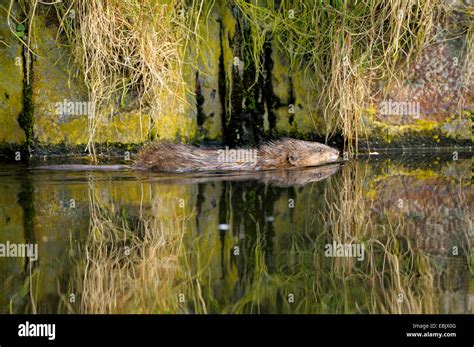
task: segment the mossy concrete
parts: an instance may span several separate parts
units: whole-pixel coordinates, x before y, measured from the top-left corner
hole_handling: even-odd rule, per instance
[[[423,115],[418,119],[411,123],[401,125],[384,123],[375,117],[373,109],[369,108],[365,112],[362,117],[363,124],[366,138],[361,139],[361,148],[370,148],[374,149],[381,148],[426,147],[459,146],[470,146],[472,142],[471,119],[471,112],[464,111],[457,115],[450,116],[441,121],[424,119]]]
[[[222,103],[219,91],[219,59],[222,54],[220,36],[221,27],[219,14],[215,11],[211,11],[207,21],[199,26],[199,43],[197,49],[192,48],[192,54],[197,55],[191,58],[196,60],[198,69],[195,72],[195,80],[196,102],[201,96],[202,100],[201,109],[197,111],[203,113],[197,116],[203,118],[198,120],[199,132],[198,137],[210,139],[222,139]]]
[[[24,243],[25,239],[23,233],[23,211],[18,202],[18,193],[21,189],[20,183],[16,181],[10,181],[8,178],[2,181],[0,200],[0,243],[4,245],[7,241],[13,244]],[[25,265],[25,259],[0,257],[0,310],[7,313],[10,303],[16,304],[22,302],[22,295],[26,295],[27,291],[21,278],[21,275]]]
[[[269,34],[262,54],[265,72],[257,84],[251,84],[252,57],[245,56],[245,44],[242,40],[242,24],[238,9],[232,1],[217,1],[204,21],[197,26],[198,35],[187,51],[187,61],[181,73],[186,85],[171,101],[168,95],[161,97],[159,116],[152,116],[150,108],[136,109],[114,108],[98,125],[94,138],[97,144],[117,145],[142,144],[148,140],[198,142],[209,139],[225,142],[231,138],[238,138],[244,146],[266,138],[288,136],[311,139],[324,138],[328,127],[323,116],[324,105],[319,104],[318,86],[313,85],[315,78],[311,69],[291,66],[288,56]],[[398,102],[421,102],[421,116],[417,119],[380,115],[379,104],[384,100],[374,99],[362,115],[363,130],[359,131],[360,148],[415,147],[470,145],[473,103],[472,80],[463,81],[462,70],[465,46],[461,38],[450,42],[431,45],[407,71],[408,78],[397,86],[393,84],[386,86],[386,97]],[[31,123],[33,133],[27,137],[36,148],[68,148],[85,146],[89,139],[89,120],[87,114],[70,114],[58,112],[56,104],[64,101],[81,103],[90,101],[83,77],[71,54],[66,41],[58,32],[58,20],[51,6],[39,5],[30,36],[33,61],[30,87],[33,116]],[[6,19],[0,22],[0,70],[4,78],[0,83],[0,148],[24,144],[27,136],[17,121],[30,95],[23,95],[25,82],[21,43],[8,28]],[[464,88],[468,90],[464,110],[457,110],[455,102]],[[5,17],[5,10],[1,9],[0,15]],[[7,0],[0,0],[6,8]],[[456,94],[456,98],[450,96],[450,91]],[[241,61],[236,67],[236,58]]]
[[[0,76],[2,76],[0,80],[0,147],[10,147],[24,144],[26,137],[18,122],[18,118],[22,112],[23,106],[23,70],[24,68],[22,55],[23,47],[19,40],[15,35],[16,29],[16,23],[11,19],[9,28],[7,17],[7,11],[10,1],[4,0],[0,0]],[[16,3],[13,7],[12,17],[18,17],[19,11]]]
[[[321,115],[321,110],[318,104],[318,96],[313,85],[314,73],[309,69],[292,71],[289,58],[278,45],[272,44],[272,52],[273,68],[271,72],[274,92],[279,101],[279,107],[275,108],[276,120],[276,134],[287,135],[305,136],[315,133],[319,135],[325,134],[325,127]]]
[[[32,100],[34,107],[34,127],[33,131],[35,143],[39,146],[51,144],[59,144],[64,143],[74,145],[85,143],[87,138],[87,128],[88,114],[63,114],[58,111],[57,103],[72,102],[89,102],[87,90],[81,78],[74,67],[70,53],[65,44],[57,39],[58,28],[50,19],[51,13],[41,13],[34,17],[30,38],[34,55],[32,66]]]
[[[34,108],[34,124],[33,133],[35,145],[41,147],[55,145],[77,146],[86,144],[89,137],[88,128],[90,114],[77,114],[58,111],[58,103],[90,103],[88,91],[83,81],[83,77],[74,61],[69,49],[58,33],[58,26],[50,17],[51,13],[41,13],[34,18],[31,40],[34,53],[32,80],[32,100]],[[104,117],[97,128],[95,139],[97,143],[112,143],[129,144],[142,143],[148,139],[152,124],[148,115],[133,110],[129,112],[117,112],[108,117]],[[176,128],[180,118],[170,120],[169,117],[164,117],[158,127],[166,130],[163,137],[172,137],[177,134],[171,130]],[[190,124],[183,124],[181,128],[190,129]]]

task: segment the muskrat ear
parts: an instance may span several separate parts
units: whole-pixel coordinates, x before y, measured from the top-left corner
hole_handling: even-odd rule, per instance
[[[296,165],[298,160],[298,156],[295,154],[288,154],[288,160],[290,164],[295,165]]]

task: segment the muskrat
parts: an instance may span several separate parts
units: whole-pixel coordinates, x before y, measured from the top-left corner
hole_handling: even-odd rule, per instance
[[[40,169],[78,171],[100,171],[130,169],[157,172],[181,172],[204,171],[235,171],[272,170],[298,168],[323,165],[337,161],[339,157],[339,151],[323,144],[293,139],[284,139],[267,143],[256,149],[205,149],[185,144],[159,143],[153,143],[140,150],[133,165],[61,165],[37,167]]]

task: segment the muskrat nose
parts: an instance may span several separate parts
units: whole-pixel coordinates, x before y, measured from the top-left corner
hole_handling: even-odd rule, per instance
[[[330,161],[337,161],[339,159],[339,155],[340,155],[339,151],[335,150],[333,150],[330,155]]]

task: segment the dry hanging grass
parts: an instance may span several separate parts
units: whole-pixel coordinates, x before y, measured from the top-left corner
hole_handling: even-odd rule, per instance
[[[318,99],[326,126],[327,137],[337,132],[341,133],[346,141],[347,151],[357,151],[358,139],[364,135],[361,119],[364,106],[376,92],[373,87],[377,82],[400,78],[403,66],[407,66],[417,53],[430,39],[436,17],[445,10],[442,0],[429,1],[381,0],[351,1],[282,1],[278,8],[274,7],[273,1],[256,1],[235,0],[243,14],[251,23],[250,54],[258,65],[262,63],[259,54],[268,35],[277,43],[277,47],[288,55],[290,62],[290,72],[300,69],[313,71],[313,76],[311,96]]]
[[[324,119],[326,137],[339,133],[345,138],[347,151],[356,151],[359,138],[366,136],[361,120],[366,105],[381,92],[379,83],[388,84],[392,80],[402,80],[404,69],[431,39],[438,19],[452,11],[468,11],[460,5],[454,9],[441,0],[373,0],[353,1],[329,0],[281,1],[277,7],[271,0],[235,0],[229,4],[237,5],[251,33],[243,37],[247,57],[253,60],[257,68],[256,79],[264,74],[262,53],[265,43],[270,40],[289,57],[290,74],[299,71],[311,71],[313,89],[308,91],[308,97],[317,99],[320,106],[320,117]],[[104,119],[117,112],[117,105],[131,104],[135,100],[139,109],[146,107],[154,125],[163,114],[177,114],[184,103],[194,108],[192,87],[185,83],[186,68],[197,66],[189,59],[189,50],[198,50],[203,41],[198,34],[198,25],[205,25],[210,12],[219,10],[214,1],[156,0],[118,0],[104,1],[66,0],[50,3],[57,9],[61,31],[68,37],[84,75],[91,101],[95,106],[95,113],[90,119],[88,129],[89,137],[87,149],[93,154],[96,135]],[[466,42],[467,57],[472,55],[472,28],[468,28]],[[33,10],[29,15],[34,17],[39,0],[34,0],[30,6]],[[472,66],[466,68],[467,77]]]
[[[61,19],[61,28],[66,34],[71,42],[78,61],[83,71],[86,84],[89,90],[90,100],[95,106],[96,113],[89,119],[89,138],[87,149],[95,156],[94,144],[96,133],[105,118],[117,112],[117,105],[123,105],[128,102],[127,97],[132,98],[132,102],[137,101],[140,109],[146,107],[153,123],[164,113],[178,113],[181,106],[188,103],[191,92],[183,77],[186,67],[185,56],[190,41],[197,37],[196,26],[204,12],[203,4],[196,2],[187,5],[181,0],[153,0],[149,1],[133,0],[91,1],[70,0],[57,5],[58,14]]]

